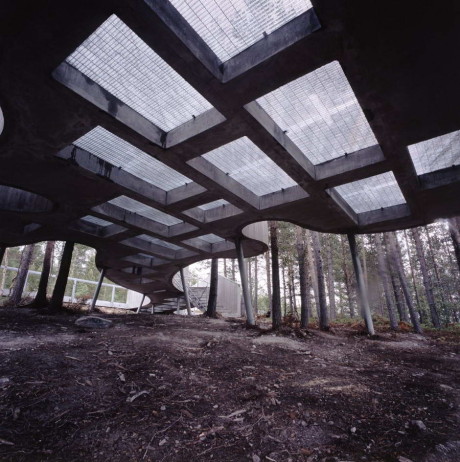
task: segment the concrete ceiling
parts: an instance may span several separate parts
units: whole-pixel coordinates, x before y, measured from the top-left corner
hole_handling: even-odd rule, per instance
[[[444,2],[442,11],[425,2],[311,1],[314,6],[223,63],[169,2],[156,0],[84,0],[71,4],[55,0],[39,2],[9,0],[0,5],[0,104],[5,121],[0,140],[0,243],[12,245],[48,240],[73,240],[97,248],[97,265],[106,267],[109,279],[149,295],[153,301],[178,292],[170,280],[179,267],[213,256],[234,256],[234,241],[242,236],[247,256],[266,250],[266,235],[262,225],[247,228],[246,235],[241,232],[249,224],[271,219],[289,221],[311,229],[337,233],[368,233],[422,225],[438,218],[460,214],[460,178],[458,166],[448,166],[460,148],[453,137],[442,169],[417,175],[408,146],[460,130],[460,65],[457,57],[460,40],[460,11],[456,2]],[[65,60],[113,14],[165,62],[169,72],[180,76],[213,107],[166,132]],[[263,96],[337,61],[359,105],[363,123],[375,142],[353,152],[348,152],[318,164],[293,142],[295,130],[278,126],[265,110]],[[98,126],[187,178],[187,183],[169,189],[132,174],[126,165],[112,164],[73,144]],[[262,163],[235,165],[240,177],[217,168],[210,153],[241,138],[247,139]],[[393,175],[402,194],[397,204],[360,212],[345,193],[350,190],[358,203],[372,193],[372,204],[391,199],[387,189],[378,189],[378,179]],[[446,156],[436,139],[425,153],[428,159]],[[262,194],[250,186],[273,172],[274,178],[263,185]],[[126,208],[119,207],[121,195],[136,201]],[[159,101],[143,101],[154,114]],[[334,116],[329,113],[322,126],[334,125]],[[347,120],[340,131],[347,132]],[[310,153],[317,148],[307,144]],[[215,207],[205,205],[219,200]],[[299,95],[299,105],[306,99]]]

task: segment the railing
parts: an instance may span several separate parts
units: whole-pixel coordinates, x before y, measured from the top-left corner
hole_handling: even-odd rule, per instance
[[[112,288],[111,293],[110,300],[97,299],[97,305],[102,306],[107,306],[119,308],[125,308],[128,306],[126,302],[128,290],[121,286],[109,283],[103,283],[102,287]],[[64,302],[75,303],[82,297],[77,297],[77,284],[80,283],[96,287],[99,281],[93,281],[77,278],[69,277],[67,283],[72,282],[71,296],[64,296]],[[10,289],[5,289],[4,284],[7,277],[1,277],[0,288],[0,296],[8,296],[10,292]],[[28,270],[24,287],[26,290],[30,274],[31,275],[41,275],[41,271]],[[116,290],[123,291],[125,302],[115,302],[116,294]],[[0,271],[6,271],[18,272],[18,268],[7,266],[0,266]],[[33,296],[37,293],[33,290],[28,292],[28,296]],[[91,303],[92,299],[86,299],[85,303]],[[55,275],[50,274],[50,279],[57,277]],[[66,287],[66,292],[68,291]]]

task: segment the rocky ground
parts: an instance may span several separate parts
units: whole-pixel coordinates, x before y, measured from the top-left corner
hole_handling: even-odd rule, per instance
[[[446,331],[421,337],[411,333],[383,333],[371,340],[361,333],[359,326],[335,326],[331,333],[323,333],[313,328],[305,332],[289,327],[276,336],[266,328],[247,329],[242,322],[171,316],[132,315],[128,316],[100,315],[113,321],[109,329],[85,328],[74,324],[79,315],[41,315],[26,309],[1,309],[0,317],[0,461],[209,461],[332,461],[451,462],[460,461],[459,336]]]

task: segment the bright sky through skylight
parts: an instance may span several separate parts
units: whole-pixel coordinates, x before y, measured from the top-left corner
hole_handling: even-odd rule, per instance
[[[221,61],[225,61],[239,53],[263,38],[264,34],[269,34],[312,7],[309,0],[178,0],[170,0],[173,5],[211,48]]]
[[[117,16],[112,15],[65,60],[124,103],[165,131],[169,131],[212,108],[211,104],[202,96],[184,79],[178,74],[128,27]]]
[[[313,164],[319,164],[378,143],[375,137],[339,63],[334,61],[269,93],[257,101],[276,123],[299,148]]]

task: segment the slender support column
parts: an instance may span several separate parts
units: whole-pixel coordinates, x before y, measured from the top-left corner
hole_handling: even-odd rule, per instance
[[[71,303],[75,303],[76,301],[76,284],[77,282],[75,278],[73,281],[73,283],[71,297]]]
[[[89,309],[89,312],[92,312],[94,309],[95,308],[100,291],[106,271],[106,268],[102,268],[102,269],[98,283],[96,288],[95,293],[92,300],[91,305]]]
[[[139,305],[136,311],[137,315],[139,313],[142,306],[144,302],[145,298],[145,294],[143,294],[143,296]]]
[[[187,313],[190,317],[191,313],[191,308],[189,296],[188,287],[186,283],[185,276],[183,268],[180,269],[180,274],[183,288],[186,305],[187,311]]]
[[[62,255],[61,260],[59,271],[56,280],[52,296],[49,307],[50,311],[59,311],[62,307],[67,283],[72,259],[72,255],[74,247],[74,243],[68,240],[65,244]]]
[[[178,295],[177,300],[177,304],[176,313],[179,314],[180,310],[180,298]]]
[[[115,286],[113,286],[112,289],[111,298],[111,302],[112,306],[114,306],[115,298]]]
[[[348,238],[352,259],[357,282],[358,293],[360,298],[362,310],[362,316],[365,322],[367,330],[370,335],[374,335],[375,333],[369,305],[367,289],[365,285],[363,273],[356,247],[356,240],[354,234],[349,233]]]
[[[246,262],[244,257],[243,248],[241,244],[241,240],[238,239],[236,242],[236,248],[241,281],[244,301],[245,305],[247,320],[248,325],[255,325],[254,313],[253,310],[249,288],[248,283],[247,271],[246,266]]]
[[[1,267],[2,263],[6,249],[6,246],[0,245],[0,265]]]

